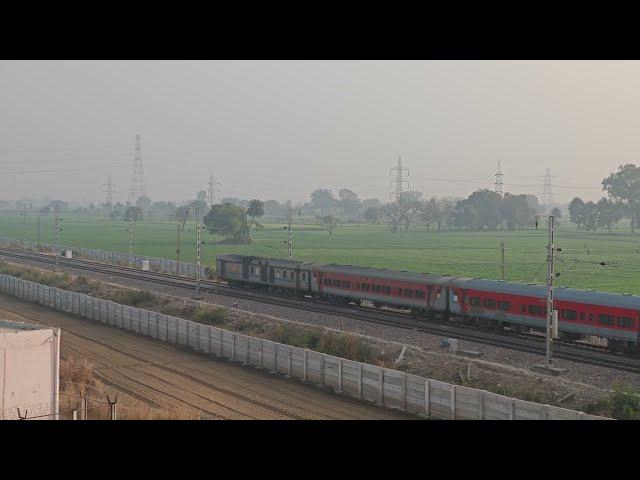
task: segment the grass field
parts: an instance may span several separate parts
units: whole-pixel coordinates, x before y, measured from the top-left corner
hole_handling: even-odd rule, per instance
[[[331,235],[305,218],[306,224],[294,224],[294,258],[301,260],[369,266],[415,271],[500,279],[500,242],[505,241],[506,280],[545,283],[547,228],[514,232],[433,232],[418,227],[397,239],[384,225],[339,225]],[[615,292],[640,294],[640,279],[636,273],[640,265],[640,235],[631,236],[626,225],[609,234],[605,232],[587,233],[578,230],[564,220],[556,231],[556,245],[564,249],[557,256],[558,285]],[[100,217],[65,213],[60,244],[126,252],[129,248],[126,223],[120,220],[107,220]],[[212,265],[216,255],[222,253],[237,253],[286,258],[287,252],[285,242],[287,234],[283,223],[265,223],[264,229],[252,231],[252,245],[222,245],[219,238],[204,233],[203,262]],[[134,253],[175,259],[177,228],[174,222],[150,219],[135,224]],[[37,214],[28,215],[26,225],[19,214],[0,213],[0,235],[21,239],[37,240]],[[183,260],[193,260],[195,256],[195,225],[190,221],[182,234]],[[53,216],[41,215],[40,220],[40,240],[51,243],[54,239]]]

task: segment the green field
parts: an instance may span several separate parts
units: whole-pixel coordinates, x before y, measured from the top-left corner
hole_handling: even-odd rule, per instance
[[[500,279],[500,242],[505,241],[506,280],[545,283],[547,229],[510,232],[433,232],[418,227],[397,239],[384,225],[339,225],[331,236],[308,218],[294,225],[294,259],[368,266],[475,277]],[[626,225],[609,234],[605,232],[585,233],[563,221],[556,232],[556,244],[564,250],[558,254],[557,271],[561,273],[557,285],[616,292],[640,294],[640,279],[636,273],[640,265],[640,235],[631,236]],[[129,248],[126,223],[120,220],[107,220],[100,217],[65,213],[60,244],[126,252]],[[208,243],[203,246],[203,261],[211,266],[217,253],[236,253],[285,258],[287,254],[285,242],[287,235],[284,224],[265,221],[264,229],[252,231],[253,244],[243,246],[216,244],[221,240],[206,233],[202,237]],[[174,222],[146,219],[135,224],[134,253],[175,259],[177,227]],[[20,239],[37,240],[37,214],[28,214],[26,225],[19,214],[0,214],[0,235]],[[195,260],[195,223],[189,222],[182,234],[184,260]],[[49,215],[40,215],[40,240],[51,243],[54,239],[53,217]]]

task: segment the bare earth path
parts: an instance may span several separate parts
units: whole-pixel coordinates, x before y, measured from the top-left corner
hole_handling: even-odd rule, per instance
[[[73,356],[86,359],[92,363],[102,382],[125,394],[154,405],[167,404],[196,409],[202,418],[223,419],[406,419],[414,417],[326,392],[294,380],[274,376],[262,371],[206,356],[115,328],[95,323],[12,298],[0,295],[0,318],[58,326],[62,329],[61,352],[63,357]]]

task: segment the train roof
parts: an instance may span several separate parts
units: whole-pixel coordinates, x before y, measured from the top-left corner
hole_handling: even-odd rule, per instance
[[[330,264],[314,264],[314,269],[328,272],[346,274],[355,274],[375,278],[394,280],[401,280],[413,282],[424,282],[432,284],[445,285],[456,278],[452,276],[432,274],[428,273],[420,273],[405,271],[401,271],[368,267],[364,267],[348,265]]]
[[[589,304],[625,308],[640,310],[640,296],[597,291],[593,290],[583,290],[565,287],[554,287],[554,299]],[[508,282],[497,280],[460,278],[456,278],[451,284],[457,287],[508,294],[539,297],[542,298],[546,297],[547,289],[545,285]]]
[[[251,261],[256,261],[262,263],[268,262],[271,266],[286,268],[296,268],[302,266],[310,266],[313,264],[309,262],[283,259],[270,258],[236,254],[223,254],[215,256],[217,260],[221,260],[240,263],[247,258]]]

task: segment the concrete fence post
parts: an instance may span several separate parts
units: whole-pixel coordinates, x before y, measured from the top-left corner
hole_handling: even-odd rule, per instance
[[[340,393],[343,389],[343,359],[339,357],[338,364],[338,390]]]
[[[480,392],[479,405],[478,419],[483,420],[485,419],[484,409],[485,399],[485,391],[481,390]]]
[[[263,369],[263,351],[264,341],[261,337],[260,341],[259,354],[259,368]]]
[[[425,409],[425,414],[428,418],[430,415],[430,379],[425,379],[425,393],[424,397]]]
[[[359,362],[358,377],[358,394],[361,399],[363,398],[363,364]]]
[[[211,344],[211,337],[212,327],[210,326],[208,326],[208,353],[210,354],[212,353]],[[168,321],[167,324],[168,326]],[[168,334],[167,337],[168,339]]]
[[[274,352],[274,372],[277,373],[278,373],[278,348],[279,344],[278,343],[274,343],[275,347]]]
[[[77,409],[73,409],[71,412],[72,416],[71,420],[78,420],[78,411]]]
[[[322,354],[321,359],[320,373],[321,375],[321,385],[325,386],[325,358],[324,354]]]
[[[509,420],[514,420],[515,416],[515,409],[516,403],[515,399],[510,399],[509,406]]]
[[[85,397],[81,397],[80,400],[80,420],[87,420],[88,418],[88,414],[87,416],[88,411],[87,398]]]
[[[235,361],[236,343],[236,338],[237,336],[234,332],[232,335],[232,347],[231,360],[234,361]]]
[[[219,352],[219,356],[221,357],[225,356],[223,354],[223,345],[224,347],[223,338],[224,330],[219,330],[220,332],[220,339],[219,344],[220,348]]]
[[[384,405],[384,368],[380,366],[379,373],[379,380],[378,378],[379,384],[379,403],[383,405]]]
[[[406,372],[403,373],[402,394],[402,406],[403,410],[406,410],[407,402],[407,376]]]
[[[293,347],[289,346],[288,351],[288,368],[287,373],[290,378],[292,375],[292,348]]]
[[[306,349],[304,350],[303,365],[303,380],[306,381],[308,380],[308,350]]]
[[[451,419],[454,420],[456,419],[456,386],[453,384],[451,384],[451,394],[450,398],[451,406]]]

